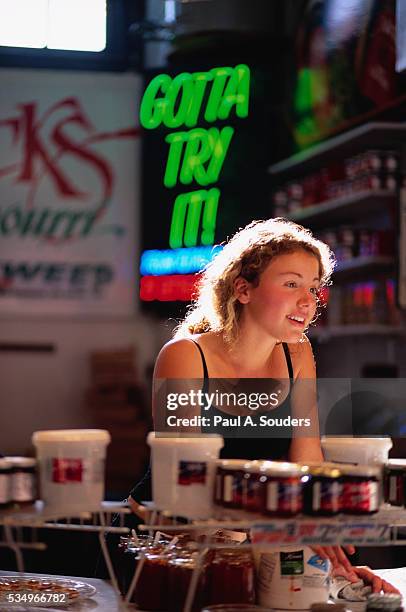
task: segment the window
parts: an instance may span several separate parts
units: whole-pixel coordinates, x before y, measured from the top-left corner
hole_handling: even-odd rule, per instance
[[[106,0],[0,0],[0,46],[32,48],[43,48],[65,50],[101,52],[106,48]]]

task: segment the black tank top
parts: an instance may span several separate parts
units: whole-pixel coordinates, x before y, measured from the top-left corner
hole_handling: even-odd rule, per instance
[[[259,426],[260,417],[264,415],[277,419],[284,419],[291,415],[290,395],[294,379],[293,368],[289,349],[286,343],[282,343],[288,369],[290,385],[288,396],[280,405],[266,413],[255,414],[251,417],[262,437],[233,437],[232,429],[221,425],[202,428],[203,433],[217,433],[224,436],[224,446],[221,452],[221,458],[263,459],[274,460],[288,459],[292,433],[291,427],[284,427],[278,430],[282,433],[277,435],[278,429],[270,426]],[[192,341],[197,347],[201,355],[203,371],[203,386],[202,391],[206,394],[209,390],[209,374],[204,354],[201,347],[194,339]],[[202,416],[220,416],[228,419],[233,416],[212,406],[209,412],[202,412]]]

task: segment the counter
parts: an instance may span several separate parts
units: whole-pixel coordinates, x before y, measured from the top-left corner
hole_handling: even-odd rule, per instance
[[[24,607],[12,608],[16,612],[22,612],[26,610],[34,610],[38,612],[61,612],[61,610],[67,610],[70,612],[123,612],[126,610],[136,610],[135,606],[130,604],[128,605],[124,604],[116,594],[108,581],[99,579],[65,576],[58,576],[47,574],[26,574],[34,577],[51,578],[65,578],[82,581],[92,585],[96,588],[96,594],[91,598],[74,603],[68,607],[62,608],[46,607],[48,608],[34,607]],[[376,574],[393,584],[401,593],[406,603],[406,567],[402,568],[374,570]],[[21,576],[21,574],[14,572],[0,571],[0,576]],[[10,612],[10,607],[7,608],[0,605],[0,612]]]

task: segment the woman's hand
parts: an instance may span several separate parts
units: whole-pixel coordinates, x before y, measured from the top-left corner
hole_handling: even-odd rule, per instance
[[[367,566],[360,566],[358,567],[353,567],[352,569],[356,574],[358,579],[362,579],[364,583],[369,585],[372,587],[372,591],[378,593],[382,591],[385,593],[401,594],[394,586],[377,575]]]
[[[328,547],[324,546],[312,546],[311,549],[322,558],[330,561],[332,566],[332,571],[333,575],[338,575],[343,576],[352,582],[356,582],[360,579],[355,572],[355,568],[351,564],[344,551],[341,546],[332,546]],[[355,548],[352,546],[346,546],[345,549],[349,555],[355,554]]]
[[[146,523],[150,522],[149,521],[150,516],[151,512],[147,507],[142,505],[137,502],[130,496],[129,496],[127,501],[133,513]]]

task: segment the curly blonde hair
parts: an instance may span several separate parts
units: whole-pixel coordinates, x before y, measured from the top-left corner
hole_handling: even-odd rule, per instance
[[[283,218],[275,218],[261,221],[254,221],[236,233],[205,268],[197,287],[197,297],[192,303],[185,318],[175,330],[175,338],[181,338],[210,331],[221,332],[226,342],[233,343],[238,336],[238,322],[243,306],[235,295],[234,282],[237,277],[241,276],[255,287],[259,284],[261,275],[273,258],[279,255],[292,253],[302,249],[312,254],[318,259],[320,270],[320,287],[329,285],[331,276],[336,263],[334,255],[327,245],[313,236],[310,230]]]

